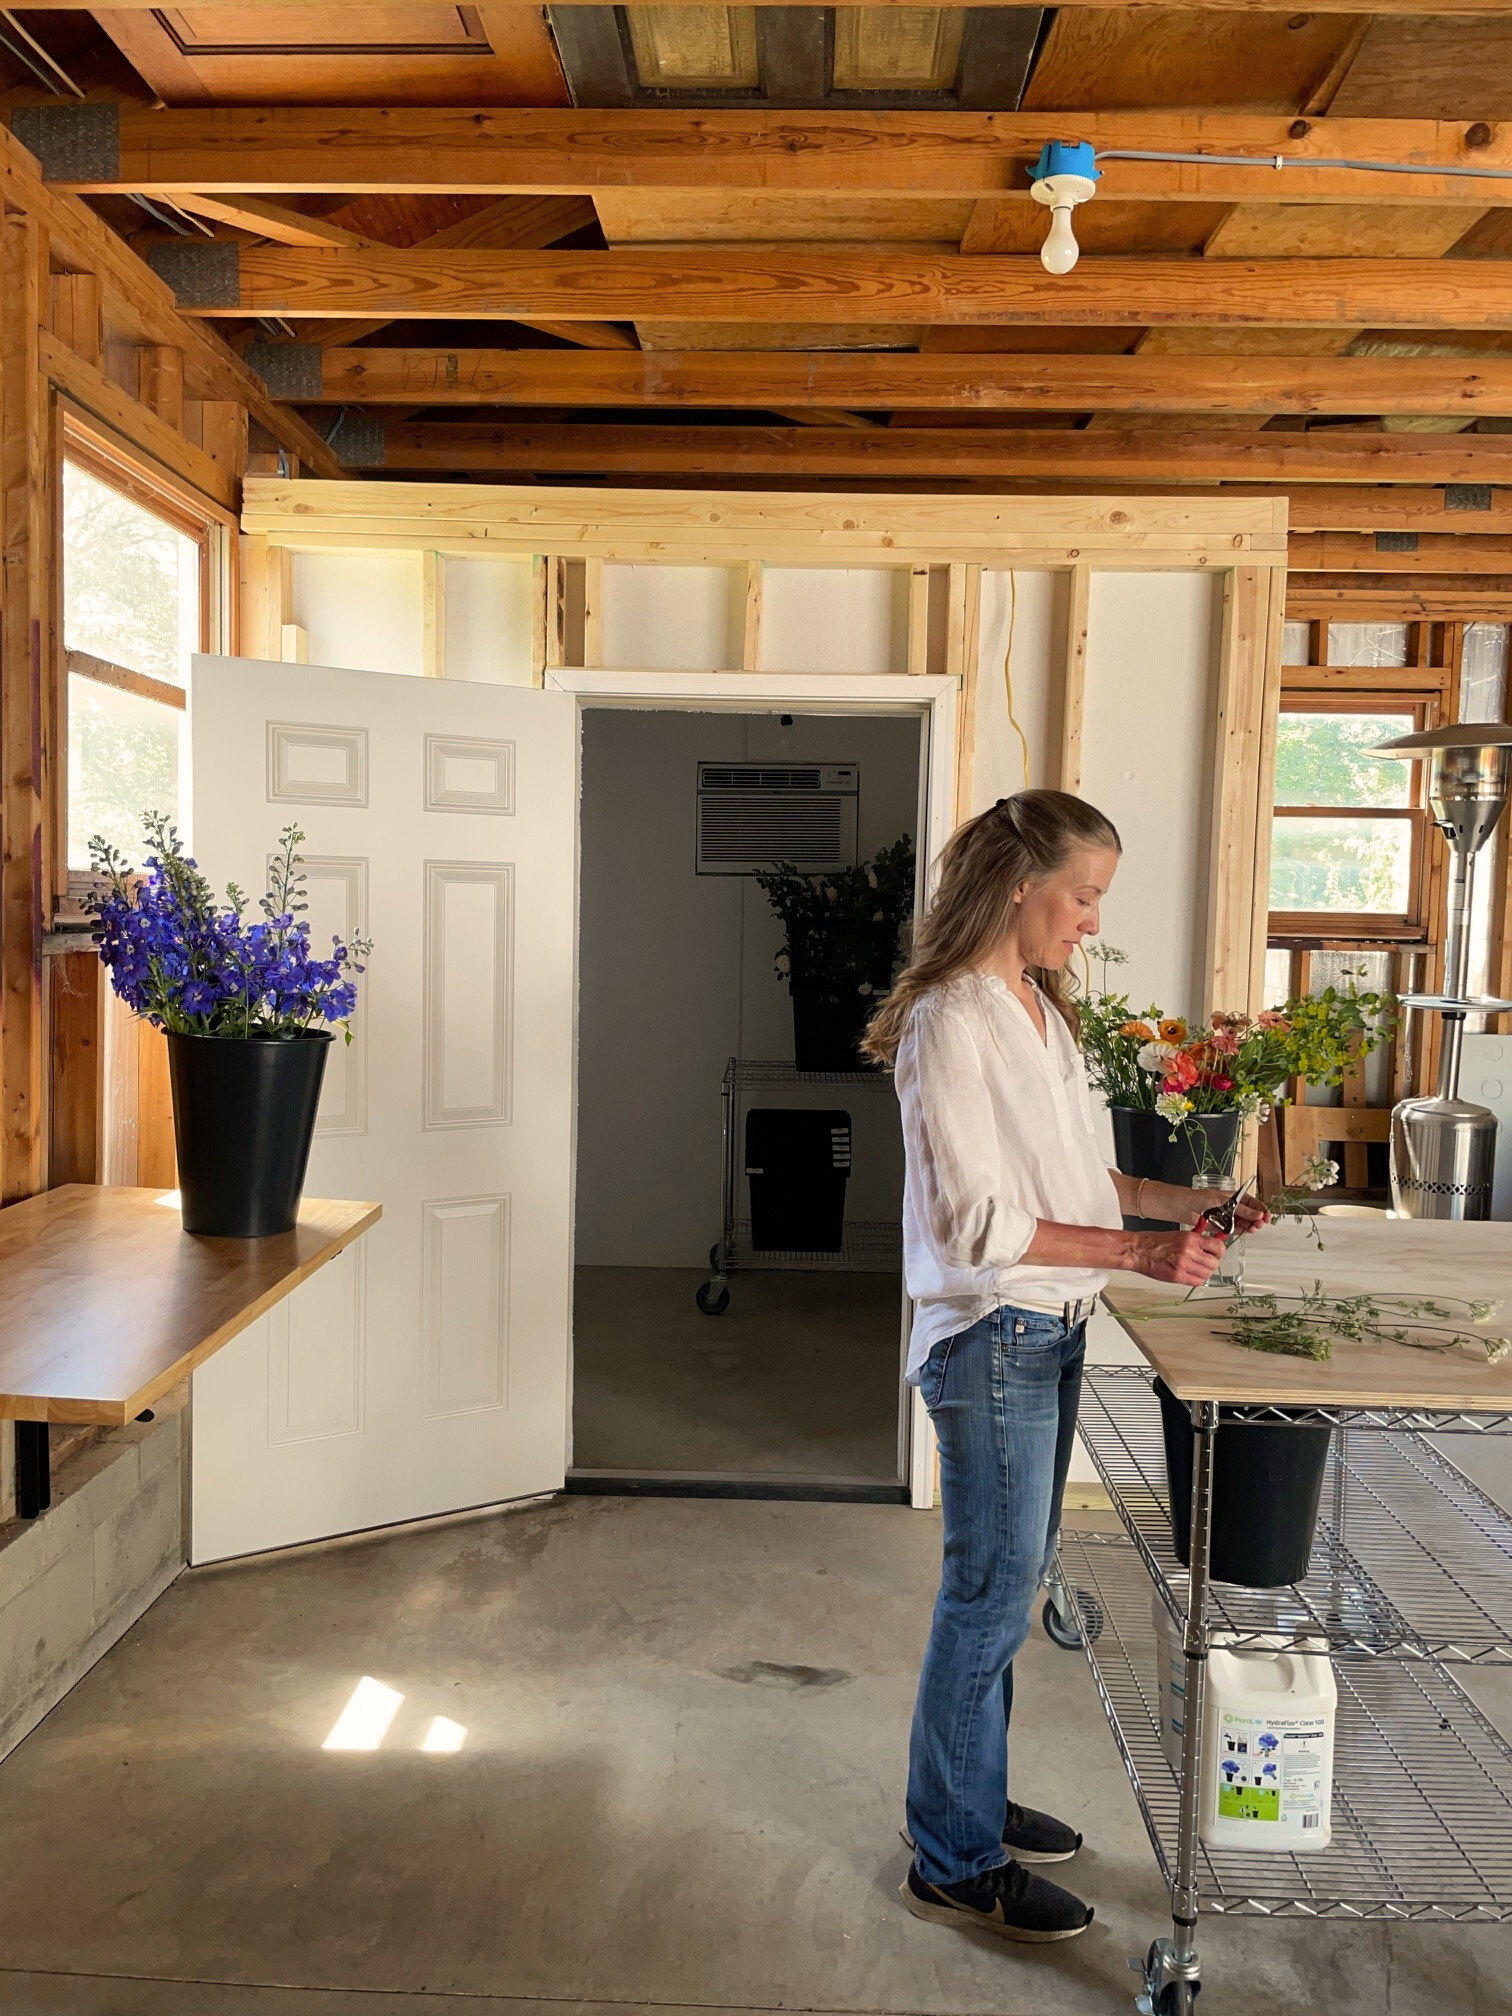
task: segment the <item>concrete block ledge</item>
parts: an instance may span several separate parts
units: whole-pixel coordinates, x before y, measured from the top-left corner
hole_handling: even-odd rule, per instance
[[[188,1393],[182,1388],[154,1409],[155,1419],[108,1432],[54,1472],[52,1507],[35,1521],[10,1520],[0,1528],[0,1759],[7,1755],[94,1664],[118,1641],[177,1577],[187,1561]]]

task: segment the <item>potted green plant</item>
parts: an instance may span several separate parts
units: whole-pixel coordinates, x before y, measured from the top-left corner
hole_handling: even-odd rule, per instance
[[[755,877],[784,927],[784,940],[775,962],[777,977],[788,985],[793,1004],[795,1064],[800,1071],[856,1070],[868,1067],[856,1047],[878,999],[892,984],[904,928],[914,911],[915,861],[911,836],[905,835],[856,867],[808,876],[786,861]]]
[[[304,837],[296,826],[284,829],[258,922],[246,921],[246,896],[232,883],[222,907],[164,814],[145,814],[143,822],[150,848],[144,875],[136,875],[123,855],[98,835],[91,842],[91,858],[102,882],[91,900],[97,945],[115,991],[134,1012],[167,1035],[183,1225],[190,1233],[247,1238],[289,1231],[297,1216],[333,1025],[342,1025],[347,1041],[367,941],[333,942],[329,958],[312,954],[298,845]]]

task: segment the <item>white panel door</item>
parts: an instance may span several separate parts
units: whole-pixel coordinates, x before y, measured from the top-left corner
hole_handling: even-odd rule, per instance
[[[565,1472],[568,1409],[576,737],[575,702],[569,694],[201,656],[192,672],[193,852],[213,884],[262,892],[279,830],[291,821],[303,828],[313,944],[326,950],[333,932],[364,931],[374,940],[350,1047],[332,1046],[306,1194],[381,1201],[379,1226],[194,1374],[192,1559],[211,1560],[561,1488]]]

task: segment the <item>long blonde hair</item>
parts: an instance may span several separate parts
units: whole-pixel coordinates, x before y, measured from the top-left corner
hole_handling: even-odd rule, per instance
[[[929,991],[972,969],[1007,935],[1013,921],[1015,891],[1026,881],[1039,881],[1064,867],[1076,846],[1121,849],[1119,834],[1105,815],[1081,799],[1054,789],[1027,789],[1002,800],[956,829],[942,855],[938,888],[929,909],[916,926],[910,959],[871,1020],[860,1048],[883,1065],[892,1063],[913,1005]],[[1079,1015],[1064,971],[1030,968],[1029,972],[1077,1037]]]

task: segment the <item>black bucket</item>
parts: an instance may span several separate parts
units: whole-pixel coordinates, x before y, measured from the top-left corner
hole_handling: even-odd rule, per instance
[[[183,1227],[188,1233],[253,1239],[291,1230],[297,1219],[331,1033],[314,1032],[291,1038],[239,1038],[174,1034],[167,1035]]]
[[[1241,1125],[1240,1116],[1234,1111],[1194,1114],[1174,1125],[1152,1110],[1133,1109],[1115,1105],[1109,1108],[1114,1140],[1116,1166],[1122,1173],[1187,1189],[1203,1171],[1194,1147],[1193,1134],[1205,1138],[1210,1182],[1216,1188],[1225,1183],[1232,1168]],[[1125,1228],[1136,1230],[1175,1230],[1175,1221],[1124,1216]]]
[[[1220,1408],[1214,1462],[1210,1571],[1212,1578],[1251,1587],[1276,1588],[1297,1582],[1307,1575],[1332,1432],[1327,1424],[1222,1425],[1229,1410]],[[1182,1567],[1190,1566],[1190,1525],[1194,1435],[1189,1409],[1157,1378],[1153,1386],[1160,1403],[1175,1550]]]

